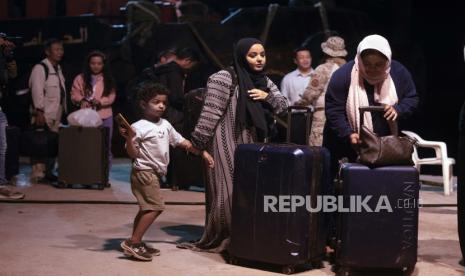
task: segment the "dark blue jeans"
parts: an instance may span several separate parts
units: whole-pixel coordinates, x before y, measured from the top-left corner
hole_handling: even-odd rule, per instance
[[[7,119],[5,115],[1,110],[0,113],[0,185],[5,185],[8,181],[5,176],[5,161],[7,146],[6,135]]]

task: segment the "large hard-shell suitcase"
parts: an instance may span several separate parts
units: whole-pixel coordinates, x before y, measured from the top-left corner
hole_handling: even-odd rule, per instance
[[[103,189],[108,181],[109,168],[108,167],[108,128],[102,127],[95,128],[87,127],[75,127],[71,127],[61,128],[59,132],[59,148],[58,161],[59,166],[58,170],[59,186],[65,188],[69,185],[77,184],[84,185],[98,185],[98,189]]]
[[[304,263],[320,264],[325,252],[327,232],[327,219],[322,212],[309,212],[305,205],[294,208],[290,207],[292,201],[305,202],[316,208],[317,195],[328,194],[327,189],[330,185],[329,172],[329,153],[326,148],[301,146],[289,144],[242,144],[237,147],[235,153],[235,161],[231,231],[231,238],[229,250],[231,256],[230,263],[235,263],[239,259],[245,259],[274,264],[283,266],[283,272],[287,274],[293,273],[295,266]],[[280,208],[281,202],[287,202],[287,207]]]
[[[326,194],[325,188],[329,186],[329,153],[325,148],[288,145],[252,144],[244,144],[237,147],[235,155],[235,165],[230,252],[233,257],[281,265],[284,273],[292,273],[296,265],[312,262],[318,263],[323,258],[326,241],[327,221],[322,212],[310,213],[305,206],[296,207],[293,211],[290,203],[294,201],[306,200],[312,204],[316,203],[316,195]],[[285,208],[279,208],[283,201],[287,204]]]
[[[5,177],[9,180],[15,175],[19,174],[19,150],[20,128],[13,126],[6,126],[6,135],[7,147],[5,159]]]
[[[340,268],[339,273],[343,275],[352,269],[381,268],[399,268],[406,274],[413,272],[417,259],[419,188],[419,175],[417,170],[410,166],[390,166],[371,169],[361,164],[343,164],[341,170],[341,180],[337,189],[339,193],[344,199],[344,205],[349,208],[349,212],[340,212],[338,220],[338,233],[336,251],[336,262]],[[366,205],[361,204],[365,199]]]

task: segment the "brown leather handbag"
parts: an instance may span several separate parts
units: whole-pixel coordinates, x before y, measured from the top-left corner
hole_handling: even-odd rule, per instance
[[[388,121],[391,133],[391,135],[385,136],[379,136],[364,125],[364,112],[383,112],[384,108],[381,106],[370,106],[366,107],[360,107],[360,138],[362,142],[358,150],[359,155],[358,160],[359,163],[372,167],[395,165],[413,165],[412,154],[414,150],[415,140],[411,138],[398,135],[398,127],[397,122]]]

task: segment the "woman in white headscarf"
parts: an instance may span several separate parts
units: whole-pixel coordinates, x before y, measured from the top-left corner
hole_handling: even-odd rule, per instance
[[[389,135],[387,120],[394,120],[404,119],[414,112],[419,101],[415,86],[410,73],[402,64],[392,59],[392,53],[388,41],[380,35],[369,35],[359,43],[355,59],[349,62],[334,72],[328,85],[325,101],[327,123],[324,132],[324,145],[330,149],[334,165],[341,158],[346,157],[351,161],[355,160],[356,154],[353,148],[360,143],[359,130],[360,116],[358,108],[362,106],[375,105],[384,106],[384,113],[365,113],[364,124],[379,135]]]

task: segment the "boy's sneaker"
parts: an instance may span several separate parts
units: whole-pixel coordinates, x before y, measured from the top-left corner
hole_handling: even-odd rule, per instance
[[[120,247],[125,251],[129,251],[130,247],[132,244],[132,243],[130,239],[128,239],[124,240],[122,243],[121,241]]]
[[[8,187],[4,187],[0,186],[0,199],[15,199],[15,200],[19,199],[23,199],[25,196],[25,194],[18,192],[11,191]]]
[[[147,245],[148,244],[146,244],[142,242],[143,246],[146,248],[147,252],[153,256],[159,256],[161,254],[160,250]]]
[[[121,244],[121,248],[122,247],[126,256],[132,256],[132,254],[129,249],[130,245],[132,244],[130,240],[129,239],[125,241],[124,240]],[[146,244],[142,242],[143,246],[145,247],[147,252],[153,256],[158,256],[161,254],[160,250],[149,246]]]
[[[120,245],[122,249],[128,252],[132,256],[137,259],[145,261],[150,261],[152,260],[152,256],[147,250],[143,243],[139,243],[137,244],[133,243],[129,240],[124,240]]]

